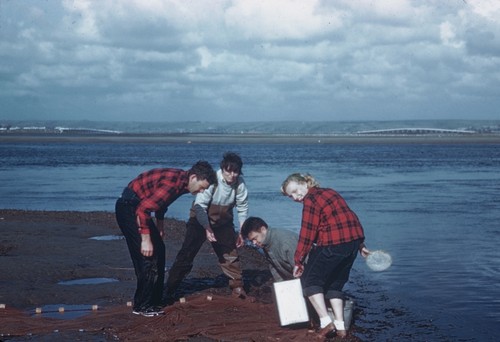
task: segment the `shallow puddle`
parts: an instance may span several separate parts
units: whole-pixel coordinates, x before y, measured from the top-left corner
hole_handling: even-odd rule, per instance
[[[119,280],[112,278],[84,278],[80,279],[77,279],[65,281],[61,281],[57,284],[62,285],[91,285],[109,283],[114,282],[118,282]]]
[[[122,235],[105,235],[103,236],[98,236],[90,237],[89,239],[101,241],[108,241],[119,240],[123,240],[124,238],[124,236]]]

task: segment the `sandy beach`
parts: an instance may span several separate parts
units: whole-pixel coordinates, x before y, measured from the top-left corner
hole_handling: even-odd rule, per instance
[[[114,214],[106,212],[63,212],[0,210],[0,261],[0,341],[42,340],[47,341],[79,340],[92,341],[123,340],[132,341],[299,341],[316,340],[316,334],[305,325],[281,327],[272,289],[272,279],[265,262],[258,252],[248,247],[240,248],[240,254],[244,271],[245,286],[250,297],[244,300],[232,297],[210,245],[205,244],[195,261],[195,267],[181,287],[179,297],[185,299],[165,308],[166,316],[150,318],[133,315],[126,303],[131,301],[135,287],[135,276],[124,240],[119,239],[121,233],[115,222]],[[182,241],[185,225],[183,221],[169,219],[166,231],[167,265],[171,264]],[[70,311],[49,315],[36,313],[36,308],[65,307],[78,307],[80,316],[73,319]],[[101,278],[116,280],[108,283],[66,285],[62,282],[76,280]],[[348,341],[358,341],[352,334]],[[356,332],[355,322],[350,331]],[[117,239],[100,239],[111,236]]]

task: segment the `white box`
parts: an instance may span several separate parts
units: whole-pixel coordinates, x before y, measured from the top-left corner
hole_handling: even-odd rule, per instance
[[[294,279],[285,281],[277,282],[273,284],[280,321],[281,326],[299,323],[308,322],[309,318],[306,303],[302,291],[300,279]]]

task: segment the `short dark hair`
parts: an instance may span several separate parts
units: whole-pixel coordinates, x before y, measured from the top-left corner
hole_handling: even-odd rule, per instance
[[[220,168],[223,170],[232,171],[239,173],[240,175],[244,174],[242,172],[243,163],[241,157],[237,154],[233,152],[228,152],[224,153],[223,158],[220,164]]]
[[[263,225],[267,230],[268,226],[267,224],[262,218],[258,217],[248,217],[243,224],[241,228],[240,232],[243,238],[248,238],[248,235],[252,232],[257,232]]]
[[[208,184],[213,184],[217,183],[217,178],[216,173],[210,164],[206,161],[198,161],[198,162],[194,164],[188,172],[189,176],[193,174],[196,175],[197,179],[200,180],[206,180],[210,183]]]

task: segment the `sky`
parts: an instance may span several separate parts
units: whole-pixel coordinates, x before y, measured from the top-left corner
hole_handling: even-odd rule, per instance
[[[500,119],[500,1],[494,0],[233,0],[0,0],[0,120],[192,121],[279,121],[283,120],[324,121],[446,119]]]

